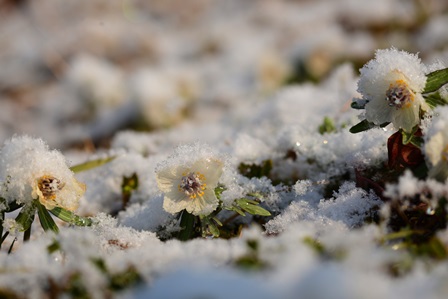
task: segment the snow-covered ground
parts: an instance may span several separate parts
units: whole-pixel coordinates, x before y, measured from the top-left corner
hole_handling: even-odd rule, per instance
[[[407,241],[405,232],[419,227],[390,227],[396,210],[377,190],[385,187],[387,199],[431,195],[425,202],[428,216],[444,214],[435,210],[441,198],[448,197],[448,184],[431,180],[418,180],[408,171],[388,180],[382,176],[389,161],[387,140],[396,130],[392,125],[354,134],[348,130],[366,117],[364,111],[351,108],[352,99],[366,96],[358,84],[360,67],[373,58],[377,49],[396,47],[419,55],[428,72],[448,67],[448,5],[447,1],[353,0],[286,1],[250,0],[56,1],[0,1],[0,142],[6,142],[0,153],[0,194],[10,202],[29,203],[33,198],[16,199],[32,191],[47,199],[41,204],[51,209],[57,192],[86,188],[75,214],[93,218],[94,225],[85,227],[71,226],[55,218],[60,233],[44,232],[36,216],[28,242],[22,242],[23,233],[13,220],[18,212],[6,213],[2,233],[9,232],[0,249],[0,298],[253,298],[445,298],[448,294],[448,231],[441,222],[432,239],[423,245]],[[216,217],[229,229],[218,237],[199,237],[183,242],[173,237],[181,227],[179,217],[167,205],[160,173],[183,165],[216,159],[219,163],[219,186],[226,188],[218,196],[224,210]],[[423,119],[426,162],[435,179],[447,173],[448,149],[437,159],[433,145],[443,138],[436,134],[448,126],[443,108],[431,118]],[[238,215],[231,208],[235,200],[250,196],[272,215]],[[64,167],[105,158],[114,159],[98,167],[75,173],[76,180]],[[45,173],[59,173],[71,183],[65,184]],[[19,142],[9,140],[16,134],[33,136]],[[42,192],[42,176],[51,184]],[[26,187],[26,181],[41,178],[36,184]],[[377,181],[389,183],[379,188]],[[0,210],[7,208],[0,201]]]

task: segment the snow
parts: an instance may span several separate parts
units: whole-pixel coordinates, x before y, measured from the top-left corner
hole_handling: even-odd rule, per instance
[[[426,3],[395,0],[243,1],[129,1],[119,2],[100,0],[73,2],[46,0],[41,3],[26,2],[25,9],[11,7],[7,15],[0,10],[0,142],[0,200],[0,211],[5,211],[12,202],[31,203],[37,179],[49,173],[67,183],[75,179],[87,185],[83,198],[73,197],[69,201],[79,201],[78,215],[92,217],[92,227],[76,227],[56,219],[60,233],[44,232],[36,217],[29,242],[22,242],[23,231],[15,219],[18,212],[6,213],[2,233],[11,232],[0,249],[0,297],[8,291],[26,298],[67,297],[84,290],[93,298],[411,298],[446,298],[447,261],[417,257],[382,240],[390,232],[384,222],[378,224],[371,220],[390,217],[390,206],[376,194],[359,186],[356,173],[371,169],[383,170],[388,161],[387,140],[395,131],[391,125],[352,135],[348,129],[366,116],[350,107],[353,98],[364,97],[367,85],[397,67],[411,79],[415,93],[423,90],[427,73],[447,66],[446,36],[446,1],[436,0]],[[222,174],[217,182],[226,187],[220,196],[222,207],[229,208],[240,198],[255,199],[273,215],[238,217],[231,223],[242,231],[232,238],[197,238],[183,242],[171,237],[181,229],[180,218],[164,210],[165,195],[157,183],[157,175],[163,168],[174,169],[208,159],[223,161]],[[384,196],[394,199],[408,199],[430,189],[432,198],[426,198],[429,210],[438,204],[437,199],[448,194],[447,182],[438,178],[418,179],[411,171],[404,171],[395,183],[386,184]],[[430,139],[446,131],[448,108],[438,108],[423,119],[424,155],[429,168],[446,156],[446,148],[431,148]],[[109,163],[75,174],[68,168],[82,162],[114,157]],[[115,290],[110,279],[137,272],[139,281]],[[259,177],[239,173],[242,165],[255,168],[271,163],[273,167]],[[123,181],[135,175],[139,182],[125,200]],[[445,247],[448,243],[448,229],[441,229],[435,234]],[[334,131],[318,133],[325,119],[334,125]],[[222,223],[234,216],[232,211],[224,211],[217,216]],[[15,236],[18,240],[7,254]],[[61,189],[74,190],[68,183]]]

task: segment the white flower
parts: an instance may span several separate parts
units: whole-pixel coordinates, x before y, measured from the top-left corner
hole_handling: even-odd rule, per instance
[[[434,178],[441,181],[445,181],[448,177],[448,118],[447,120],[448,107],[437,108],[436,113],[439,117],[438,119],[435,115],[433,122],[429,128],[427,138],[424,149],[427,161],[430,166],[429,177]]]
[[[26,204],[38,199],[47,209],[52,209],[58,207],[73,211],[77,209],[79,204],[79,200],[85,192],[85,185],[76,180],[73,173],[67,166],[64,156],[59,152],[55,150],[50,151],[45,143],[40,139],[34,139],[27,136],[15,137],[5,143],[0,153],[0,180],[3,181],[3,187],[0,191],[0,196],[6,199],[8,203],[16,202],[22,204]]]
[[[360,71],[361,75],[358,84],[358,90],[362,95],[364,100],[368,101],[365,107],[366,111],[366,120],[378,125],[388,122],[392,122],[395,128],[400,128],[407,132],[411,132],[414,126],[420,124],[420,110],[427,111],[429,108],[421,94],[426,84],[425,67],[421,62],[417,55],[412,54],[392,48],[385,50],[378,50],[375,55],[375,59],[368,62]]]
[[[171,156],[171,162],[157,169],[156,178],[159,188],[164,194],[163,208],[168,212],[174,214],[184,210],[195,215],[207,215],[216,209],[219,203],[214,191],[223,172],[223,163],[220,159],[211,156],[199,158],[193,162],[175,164],[171,163],[178,161],[178,156]],[[177,154],[180,154],[178,149]]]

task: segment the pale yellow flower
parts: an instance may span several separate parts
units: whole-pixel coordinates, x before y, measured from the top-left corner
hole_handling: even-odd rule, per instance
[[[0,197],[6,198],[7,203],[31,204],[38,200],[48,209],[59,207],[72,211],[76,210],[79,205],[79,201],[85,191],[85,186],[76,180],[74,174],[70,169],[64,156],[58,150],[50,150],[43,140],[39,139],[35,139],[27,136],[17,136],[6,142],[0,152],[0,179],[3,183],[0,189]]]
[[[74,211],[78,208],[80,199],[85,192],[85,185],[79,182],[73,177],[67,183],[51,175],[44,175],[37,178],[32,185],[33,190],[32,193],[32,197],[39,200],[41,204],[45,206],[48,211],[56,207],[60,207],[70,211]]]
[[[214,191],[222,174],[223,166],[223,162],[216,159],[209,158],[198,160],[189,166],[181,165],[174,167],[167,167],[162,169],[157,172],[156,178],[159,188],[164,194],[164,201],[163,206],[166,211],[173,214],[177,213],[185,209],[190,213],[197,215],[207,215],[216,209],[219,203]]]

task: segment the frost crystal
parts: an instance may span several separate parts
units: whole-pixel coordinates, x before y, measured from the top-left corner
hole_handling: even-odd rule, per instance
[[[84,194],[85,189],[84,184],[78,182],[68,167],[64,157],[60,152],[54,150],[50,151],[45,143],[40,139],[35,139],[25,136],[20,137],[14,137],[5,143],[0,153],[0,180],[4,181],[4,185],[0,192],[0,196],[6,199],[9,203],[14,202],[26,204],[30,202],[34,199],[38,199],[48,210],[58,206],[73,211],[77,209],[80,197]]]
[[[164,199],[163,208],[168,212],[174,214],[185,209],[190,213],[197,215],[206,215],[212,212],[217,207],[219,203],[214,191],[222,174],[224,163],[219,158],[208,153],[205,145],[196,144],[190,147],[189,146],[179,147],[174,155],[170,157],[163,166],[158,167],[156,177],[159,188],[164,194]],[[187,157],[192,157],[191,161],[182,159],[182,154],[187,154]],[[198,155],[195,159],[194,155]]]
[[[393,49],[381,50],[376,51],[375,59],[370,61],[360,70],[361,74],[358,84],[358,90],[362,95],[364,100],[369,101],[366,105],[366,119],[378,125],[385,123],[390,122],[398,129],[400,128],[410,133],[414,126],[420,123],[420,110],[428,111],[429,109],[421,94],[426,82],[425,67],[417,56],[409,53],[392,48]]]

